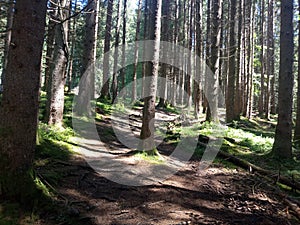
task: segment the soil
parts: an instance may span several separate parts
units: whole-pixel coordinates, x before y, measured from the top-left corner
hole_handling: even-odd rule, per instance
[[[155,224],[226,224],[231,225],[235,224],[252,225],[299,224],[289,207],[283,203],[282,195],[278,196],[266,182],[255,175],[239,169],[230,169],[221,164],[215,163],[206,170],[199,173],[199,160],[193,159],[182,169],[166,180],[157,182],[147,186],[139,186],[135,187],[123,185],[111,181],[95,171],[87,164],[82,156],[78,155],[68,162],[55,161],[52,166],[58,170],[63,170],[64,178],[54,187],[59,193],[57,200],[67,207],[68,214],[81,224],[95,224],[104,225],[112,224],[116,225],[129,224],[135,225],[140,224],[146,225]],[[109,117],[103,116],[103,120],[97,123],[97,128],[102,140],[111,151],[107,154],[122,155],[131,151],[118,142],[112,133],[107,131],[112,129]],[[135,115],[132,130],[138,132],[139,115]],[[173,149],[165,142],[159,150],[162,154],[164,149]],[[45,215],[49,221],[54,220],[58,216]],[[174,119],[171,115],[166,115],[163,119],[168,120]],[[60,224],[68,224],[63,222]]]

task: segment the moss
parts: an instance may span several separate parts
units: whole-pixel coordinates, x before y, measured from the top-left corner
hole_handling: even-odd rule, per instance
[[[137,151],[136,155],[135,153],[135,157],[136,157],[143,160],[147,161],[151,163],[158,164],[163,163],[165,161],[163,157],[160,154],[156,148],[155,149],[147,151]]]
[[[35,180],[34,173],[32,169],[30,169],[25,172],[10,172],[6,171],[5,174],[0,174],[0,188],[1,192],[0,194],[2,198],[7,200],[19,202],[23,208],[33,208],[40,201],[41,203],[48,199],[44,195],[42,190],[35,184],[37,184]]]

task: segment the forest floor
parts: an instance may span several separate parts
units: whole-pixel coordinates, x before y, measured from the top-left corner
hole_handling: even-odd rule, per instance
[[[108,179],[100,173],[95,171],[86,161],[87,156],[74,152],[66,157],[61,157],[63,151],[64,145],[58,145],[56,157],[52,157],[54,153],[41,153],[36,163],[36,172],[51,194],[56,210],[35,210],[38,214],[37,218],[24,219],[19,219],[15,224],[95,224],[104,225],[112,224],[116,225],[120,224],[164,224],[168,225],[175,224],[237,224],[276,225],[300,224],[293,212],[284,201],[288,193],[276,189],[273,184],[261,177],[234,166],[228,165],[222,161],[217,160],[208,168],[200,173],[198,169],[201,157],[194,155],[190,161],[179,171],[167,179],[144,186],[130,186],[119,184]],[[130,150],[121,144],[113,133],[110,116],[101,114],[101,118],[97,122],[97,130],[106,147],[107,153],[119,158],[134,168],[135,163],[130,163],[135,155],[129,154]],[[157,149],[166,158],[174,148],[174,143],[165,141]],[[0,205],[0,224],[14,224],[12,218],[1,216],[6,209]],[[169,121],[174,120],[177,115],[168,113],[160,112],[159,117]],[[133,132],[139,132],[138,125],[140,117],[136,115],[135,122],[130,123]],[[93,146],[91,150],[98,150],[97,144]],[[145,166],[152,162],[146,160]],[[135,111],[140,115],[142,111]],[[140,163],[144,160],[139,158]]]

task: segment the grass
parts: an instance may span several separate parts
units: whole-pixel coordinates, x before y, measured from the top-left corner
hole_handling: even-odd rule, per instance
[[[166,161],[165,160],[160,154],[149,154],[146,152],[139,152],[135,154],[134,157],[141,160],[146,161],[152,164],[162,164]]]
[[[294,149],[295,158],[288,160],[276,159],[270,154],[274,141],[275,123],[274,119],[270,121],[255,118],[252,120],[247,120],[246,118],[242,118],[242,120],[234,123],[226,129],[218,131],[218,126],[215,124],[206,122],[201,124],[198,123],[191,126],[185,127],[178,124],[168,125],[173,128],[165,140],[171,144],[177,143],[180,141],[178,137],[198,137],[200,142],[195,150],[194,156],[200,160],[206,148],[205,142],[207,142],[209,137],[225,137],[221,149],[240,158],[248,161],[258,166],[275,172],[280,170],[281,174],[288,177],[294,177],[294,179],[300,181],[300,150]],[[216,158],[214,163],[220,164],[220,163],[229,168],[235,168],[235,166],[221,159]]]
[[[75,219],[70,217],[66,212],[67,211],[63,205],[56,203],[55,197],[56,193],[47,185],[50,184],[54,187],[58,185],[62,180],[65,174],[64,173],[63,168],[59,168],[54,164],[55,160],[69,161],[74,153],[72,150],[76,143],[72,143],[72,139],[76,134],[69,125],[71,125],[71,119],[73,95],[69,95],[65,97],[65,109],[64,122],[66,128],[51,126],[41,123],[39,123],[37,138],[37,145],[36,147],[34,164],[35,176],[34,181],[38,189],[42,191],[43,195],[47,201],[38,201],[32,209],[24,209],[17,203],[0,201],[0,225],[47,224],[53,225],[62,223],[67,224],[78,224]],[[40,102],[40,111],[39,118],[42,119],[45,113],[46,99],[46,94],[42,92]],[[51,221],[44,217],[46,215],[53,215]]]

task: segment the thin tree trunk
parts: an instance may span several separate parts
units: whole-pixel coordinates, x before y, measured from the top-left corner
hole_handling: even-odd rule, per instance
[[[109,56],[105,53],[109,52],[110,48],[111,36],[112,20],[113,6],[113,0],[108,0],[108,5],[107,9],[106,22],[105,34],[104,49],[103,69],[103,78],[101,94],[101,98],[110,98],[109,87],[110,80],[109,75]]]
[[[206,63],[207,67],[211,68],[211,29],[211,0],[207,0],[207,12],[206,31],[206,53]],[[208,106],[207,95],[206,97],[207,89],[207,80],[205,76],[204,78],[204,90],[205,96],[204,94],[203,109],[203,113],[206,113],[206,117],[210,118],[211,117],[210,112],[211,114],[210,110],[207,110]]]
[[[261,67],[261,83],[259,101],[258,109],[260,117],[261,116],[263,116],[264,112],[264,101],[265,103],[264,95],[265,89],[264,85],[265,69],[265,60],[264,41],[264,32],[265,20],[264,16],[265,10],[265,0],[260,0],[261,2],[261,22],[260,27],[261,31],[260,32],[261,38],[260,43],[261,41],[261,53],[260,57]]]
[[[3,59],[2,70],[0,88],[0,93],[2,92],[5,78],[6,74],[6,70],[8,59],[8,55],[9,47],[11,43],[11,31],[13,23],[14,11],[14,7],[15,5],[14,0],[10,0],[9,2],[9,6],[7,12],[7,16],[6,33],[4,46]]]
[[[118,54],[119,56],[118,48],[120,40],[120,27],[121,13],[122,3],[121,5],[121,0],[118,0],[117,11],[117,19],[116,17],[117,23],[115,29],[115,41],[114,60],[114,68],[112,86],[111,90],[112,94],[112,103],[114,103],[117,97],[118,91],[118,82],[117,77],[118,59]]]
[[[47,28],[47,33],[46,46],[47,44],[46,57],[45,76],[44,80],[43,89],[44,91],[48,91],[49,86],[49,82],[51,75],[51,67],[53,63],[54,57],[53,53],[54,53],[55,30],[56,22],[58,15],[58,9],[57,5],[58,0],[54,0],[49,3],[50,4],[49,8],[50,6],[49,20]]]
[[[77,20],[75,16],[73,19],[69,21],[69,35],[70,41],[69,45],[71,46],[69,59],[68,70],[68,79],[67,84],[68,88],[68,92],[71,92],[71,90],[73,87],[73,64],[75,51],[76,37],[76,32],[77,26],[76,24]],[[77,7],[77,0],[75,0],[74,4],[74,8],[76,11]],[[72,4],[70,4],[70,12],[72,8]]]
[[[143,0],[139,0],[138,5],[137,22],[135,38],[135,59],[133,75],[132,82],[133,82],[132,89],[132,102],[136,101],[137,99],[137,85],[136,81],[137,77],[138,59],[139,55],[139,44],[138,44],[140,32],[141,22],[142,1]]]
[[[242,45],[242,41],[243,15],[243,4],[244,0],[240,0],[242,1],[239,1],[238,23],[237,40],[237,50],[236,55],[237,59],[236,66],[236,70],[235,75],[236,73],[235,82],[235,95],[234,114],[234,119],[236,120],[240,120],[241,108],[241,102],[242,98],[241,93],[242,93],[241,89],[242,71]]]
[[[202,0],[196,0],[196,16],[195,20],[196,34],[196,55],[198,56],[196,62],[195,61],[197,70],[195,71],[194,88],[194,115],[196,119],[199,119],[200,113],[201,94],[201,90],[202,68],[202,62],[198,60],[202,58],[202,17],[203,19],[202,12],[202,4],[203,4]]]
[[[265,118],[269,120],[270,110],[270,81],[272,76],[274,76],[274,49],[273,51],[274,45],[273,22],[273,0],[269,0],[268,3],[268,19],[267,38],[267,54],[266,71],[267,79],[266,81],[267,85],[265,93]]]
[[[149,33],[148,32],[149,13],[149,4],[150,0],[145,0],[144,15],[144,40],[147,40],[148,38]],[[144,62],[142,68],[142,96],[144,96],[145,92],[145,84],[146,70],[147,64],[148,63]],[[143,49],[143,58],[145,58],[146,52],[146,44],[144,44]]]
[[[166,108],[167,102],[166,103],[167,95],[167,67],[168,65],[164,63],[161,66],[161,77],[164,79],[161,79],[159,86],[160,102],[159,100],[158,107],[161,108]],[[169,31],[170,13],[170,0],[166,0],[163,2],[162,9],[163,13],[162,26],[162,41],[166,41],[165,42],[169,41],[169,35],[170,29]],[[164,51],[162,57],[163,59],[168,57],[168,53]]]
[[[247,90],[245,108],[246,106],[246,112],[245,116],[249,119],[251,118],[252,114],[252,109],[253,89],[253,61],[254,57],[253,54],[254,52],[253,47],[254,43],[253,36],[253,26],[254,22],[253,13],[255,5],[251,0],[247,0],[246,2],[247,8],[247,16],[246,14],[247,19],[248,29],[246,46],[248,46],[247,51],[247,66],[246,70],[247,76]]]
[[[127,7],[127,0],[124,0],[123,13],[123,28],[122,45],[122,67],[120,71],[121,83],[121,88],[122,90],[125,86],[126,78],[126,72],[125,63],[126,57],[125,52],[126,48],[125,43],[126,45],[126,25]],[[125,95],[127,94],[125,93],[124,93]],[[125,88],[124,90],[126,90]]]
[[[298,143],[299,145],[300,137],[300,34],[299,32],[298,43],[298,69],[297,86],[297,101],[296,118],[296,123],[294,135],[294,138],[293,138],[297,145]],[[298,0],[298,13],[300,16],[300,0]],[[300,29],[300,20],[298,20],[298,29]]]

